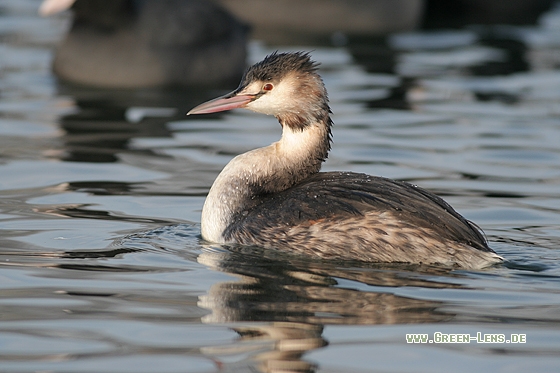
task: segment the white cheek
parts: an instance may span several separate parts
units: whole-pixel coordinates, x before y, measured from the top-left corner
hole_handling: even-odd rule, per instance
[[[269,115],[277,115],[283,112],[294,108],[297,102],[297,96],[294,90],[294,86],[287,82],[281,82],[275,86],[273,90],[264,94],[256,100],[246,105],[246,108],[253,111]]]
[[[272,91],[262,96],[256,100],[248,104],[247,104],[246,108],[250,110],[268,115],[275,115],[284,110],[285,110],[285,100],[279,99],[273,96]]]

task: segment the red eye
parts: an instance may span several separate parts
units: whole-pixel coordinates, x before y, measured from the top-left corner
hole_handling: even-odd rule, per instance
[[[273,84],[269,83],[267,83],[263,86],[262,90],[265,91],[270,91],[274,88]]]

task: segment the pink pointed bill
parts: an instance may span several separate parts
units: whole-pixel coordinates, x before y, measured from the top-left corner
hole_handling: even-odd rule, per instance
[[[238,108],[242,108],[254,99],[254,95],[236,95],[229,98],[230,94],[208,101],[197,106],[189,111],[186,115],[195,114],[203,114],[212,113],[230,110]]]

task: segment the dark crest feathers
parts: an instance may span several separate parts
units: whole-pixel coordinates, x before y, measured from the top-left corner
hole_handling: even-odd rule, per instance
[[[301,52],[283,53],[274,52],[266,57],[261,61],[250,67],[245,73],[241,83],[241,86],[247,85],[249,82],[257,80],[264,81],[276,80],[291,72],[309,73],[316,74],[318,69],[319,63],[312,60],[308,52]]]

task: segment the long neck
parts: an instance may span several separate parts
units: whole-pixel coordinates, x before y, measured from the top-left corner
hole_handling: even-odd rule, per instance
[[[266,147],[253,150],[235,157],[221,172],[214,183],[205,202],[202,213],[202,236],[207,240],[219,243],[225,242],[222,234],[237,215],[259,203],[261,196],[285,190],[320,170],[322,162],[326,159],[330,148],[330,127],[331,123],[328,110],[321,117],[317,117],[313,120],[298,128],[285,124],[282,118],[279,118],[283,131],[281,140]]]

